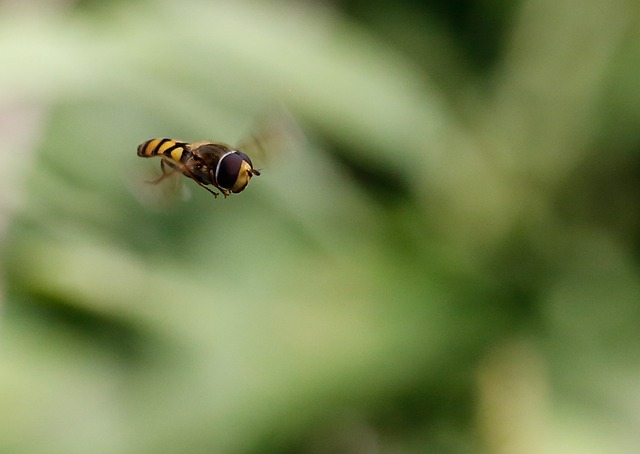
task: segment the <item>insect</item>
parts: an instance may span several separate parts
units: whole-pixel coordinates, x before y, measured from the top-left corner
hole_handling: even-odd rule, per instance
[[[137,148],[137,155],[144,158],[160,157],[162,174],[159,178],[147,182],[151,184],[157,184],[166,178],[180,172],[217,197],[218,193],[206,186],[211,185],[220,191],[225,198],[232,193],[238,193],[244,190],[253,176],[260,176],[260,171],[254,168],[251,159],[243,152],[223,143],[211,142],[199,142],[189,143],[164,138],[147,140]]]

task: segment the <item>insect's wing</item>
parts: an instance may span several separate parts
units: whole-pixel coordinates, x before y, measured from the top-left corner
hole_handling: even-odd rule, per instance
[[[274,159],[281,158],[302,148],[306,143],[306,139],[300,127],[290,111],[283,106],[279,106],[270,110],[259,118],[253,134],[239,144],[237,148],[248,155],[257,169],[268,165],[268,163]]]
[[[144,170],[134,172],[127,177],[127,185],[130,191],[139,203],[152,209],[162,210],[166,210],[191,197],[191,191],[185,183],[186,179],[180,172],[173,173],[165,178],[157,184],[149,184],[149,182],[157,179],[161,174],[160,169],[153,171],[147,165]]]

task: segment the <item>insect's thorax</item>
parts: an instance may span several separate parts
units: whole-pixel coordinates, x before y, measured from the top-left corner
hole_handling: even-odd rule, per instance
[[[201,159],[212,167],[215,167],[223,156],[234,150],[233,148],[225,144],[221,143],[201,142],[190,144],[190,148],[193,155]]]
[[[226,155],[230,153],[233,149],[227,145],[222,143],[200,142],[191,144],[192,162],[196,168],[195,172],[201,177],[200,181],[219,186],[216,180],[216,170],[221,159]]]

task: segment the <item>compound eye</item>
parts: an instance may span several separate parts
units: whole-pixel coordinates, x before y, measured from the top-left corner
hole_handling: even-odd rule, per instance
[[[237,181],[239,176],[240,176],[244,161],[243,157],[236,152],[228,154],[218,163],[218,167],[216,171],[216,180],[218,185],[223,188],[231,190],[237,187]]]
[[[250,158],[244,153],[240,151],[236,151],[234,152],[242,158],[242,159],[248,163],[251,169],[253,169],[253,164]]]

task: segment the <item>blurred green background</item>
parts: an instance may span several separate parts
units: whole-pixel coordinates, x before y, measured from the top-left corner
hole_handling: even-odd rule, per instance
[[[0,1],[0,453],[504,453],[638,453],[640,425],[640,4],[634,0],[325,1],[45,1]],[[297,122],[287,152],[273,154],[244,193],[217,200],[188,180],[191,198],[164,205],[165,187],[144,186],[143,180],[159,173],[159,162],[136,157],[137,144],[155,136],[236,143],[253,132],[258,118],[276,106],[285,106]]]

